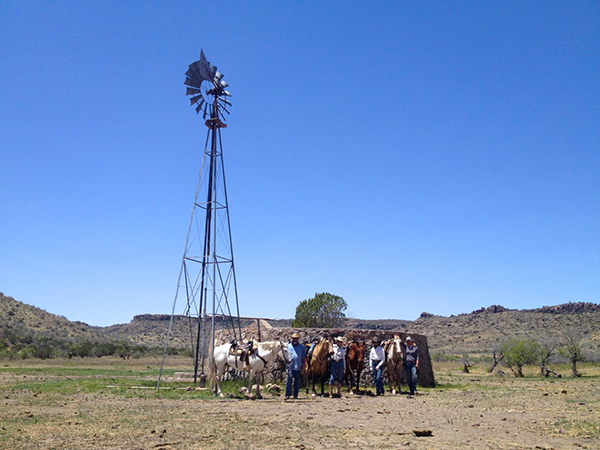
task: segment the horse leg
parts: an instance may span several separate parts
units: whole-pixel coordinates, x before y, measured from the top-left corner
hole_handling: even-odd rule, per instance
[[[402,364],[400,363],[398,363],[396,371],[397,384],[398,388],[398,392],[401,393],[401,380]]]
[[[257,399],[261,399],[263,398],[260,392],[260,375],[259,373],[255,373],[256,385],[256,395]]]
[[[346,382],[348,385],[348,392],[351,394],[353,394],[353,387],[354,381],[353,370],[350,366],[346,372]]]
[[[324,377],[325,378],[323,373],[322,372],[320,376],[321,392],[321,396],[323,397],[325,396],[324,387],[325,381]]]
[[[217,369],[216,380],[216,395],[218,395],[223,398],[223,394],[221,390],[221,381],[223,373]]]
[[[252,393],[252,385],[253,373],[251,369],[250,372],[248,374],[248,380],[247,393],[250,394]]]

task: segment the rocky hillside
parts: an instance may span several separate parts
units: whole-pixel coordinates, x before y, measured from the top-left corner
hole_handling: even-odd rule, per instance
[[[571,303],[561,305],[528,310],[511,310],[495,305],[465,314],[454,315],[447,317],[423,313],[416,321],[361,321],[360,326],[365,328],[376,327],[394,327],[400,330],[422,334],[428,337],[429,346],[432,353],[442,353],[459,355],[463,353],[490,353],[499,347],[503,341],[513,338],[531,337],[540,341],[556,339],[560,341],[564,332],[576,332],[583,336],[586,348],[595,353],[600,353],[600,305],[591,303]]]
[[[455,355],[489,353],[500,346],[502,342],[515,337],[531,337],[539,340],[560,339],[564,332],[575,330],[583,336],[585,347],[595,355],[600,355],[600,305],[591,303],[570,303],[529,310],[512,310],[495,305],[468,313],[447,317],[424,313],[415,321],[387,319],[375,320],[348,319],[346,328],[380,331],[397,331],[427,336],[429,349],[432,354],[442,353]],[[103,327],[93,327],[81,322],[73,322],[0,294],[0,351],[17,343],[49,338],[76,342],[87,341],[97,342],[126,341],[133,345],[141,345],[149,347],[163,347],[171,316],[142,314],[134,317],[130,323]],[[174,318],[169,347],[190,348],[197,325],[187,317],[178,316]],[[291,320],[276,320],[268,325],[275,327],[289,327]],[[242,322],[242,327],[249,326],[250,322]]]
[[[591,303],[571,303],[563,305],[552,306],[529,310],[510,310],[501,306],[495,305],[465,314],[454,315],[447,317],[424,313],[415,321],[386,319],[376,320],[349,319],[345,328],[386,331],[397,330],[404,333],[413,333],[427,336],[431,353],[442,353],[458,355],[465,353],[490,353],[500,346],[502,342],[511,338],[530,337],[540,340],[560,339],[563,332],[575,330],[581,333],[588,349],[600,354],[600,305]],[[129,324],[117,325],[105,328],[106,332],[115,337],[149,345],[163,345],[170,315],[141,315],[135,317]],[[189,319],[182,317],[176,317],[173,324],[173,337],[171,341],[172,346],[189,345],[191,333]],[[272,327],[290,327],[291,320],[270,321]]]
[[[58,316],[36,307],[26,304],[0,293],[0,348],[20,344],[27,344],[42,340],[81,342],[85,341],[108,342],[111,338],[105,334],[101,328],[93,327],[81,322],[70,321],[64,317]]]

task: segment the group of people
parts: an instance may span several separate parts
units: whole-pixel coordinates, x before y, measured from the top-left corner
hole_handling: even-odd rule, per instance
[[[291,335],[291,342],[287,344],[290,358],[286,388],[285,398],[298,397],[301,381],[301,374],[308,356],[307,347],[299,342],[300,336],[297,332]],[[333,387],[337,387],[337,394],[340,395],[345,367],[345,354],[346,348],[343,337],[335,337],[330,354],[331,371],[329,381],[329,397],[333,397]],[[384,395],[383,376],[383,369],[386,359],[386,355],[379,338],[372,338],[372,346],[369,356],[369,361],[375,383],[376,395]],[[419,366],[419,357],[418,348],[410,336],[405,339],[404,354],[404,366],[407,376],[410,395],[415,395],[417,386],[417,370]]]
[[[415,395],[417,384],[417,370],[419,367],[419,359],[418,348],[410,336],[405,339],[404,354],[404,366],[407,377],[407,382],[409,387],[410,395]],[[385,351],[381,346],[381,340],[376,336],[372,341],[373,345],[370,352],[369,359],[376,389],[376,395],[384,395],[384,390],[382,372],[386,359]]]

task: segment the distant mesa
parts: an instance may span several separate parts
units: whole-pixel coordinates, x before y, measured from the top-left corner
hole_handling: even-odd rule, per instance
[[[171,317],[172,316],[165,314],[143,314],[139,315],[135,315],[133,318],[133,321],[169,321]]]
[[[560,314],[568,313],[569,314],[577,314],[596,311],[600,312],[600,305],[592,303],[582,302],[571,303],[563,304],[555,306],[545,306],[537,310],[538,311],[543,313]]]

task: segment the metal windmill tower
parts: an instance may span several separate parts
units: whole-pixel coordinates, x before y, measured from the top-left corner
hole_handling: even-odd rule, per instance
[[[213,356],[216,327],[221,327],[231,339],[241,339],[241,329],[237,285],[236,281],[222,149],[221,130],[226,127],[224,113],[229,114],[227,107],[232,105],[227,99],[231,94],[224,89],[229,85],[223,80],[223,74],[210,64],[201,49],[199,60],[191,64],[185,74],[186,95],[191,96],[190,102],[198,114],[202,114],[208,129],[202,161],[177,289],[165,345],[157,387],[159,386],[178,296],[181,289],[185,289],[186,303],[184,315],[194,319],[190,323],[194,364],[194,383],[200,375],[202,385],[206,377],[204,373],[205,362]]]

